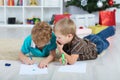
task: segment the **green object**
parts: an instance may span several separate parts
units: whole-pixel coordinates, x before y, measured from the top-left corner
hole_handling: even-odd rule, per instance
[[[63,52],[62,55],[62,64],[65,64],[65,56]]]
[[[40,20],[39,18],[38,18],[37,17],[34,23],[36,24],[41,21]]]

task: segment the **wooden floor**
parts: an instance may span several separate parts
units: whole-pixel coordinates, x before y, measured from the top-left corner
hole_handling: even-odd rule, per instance
[[[99,56],[96,60],[86,61],[85,61],[87,64],[87,68],[86,73],[82,74],[78,74],[74,75],[73,73],[61,73],[63,74],[56,72],[55,71],[53,76],[52,74],[50,80],[120,80],[120,25],[117,25],[116,29],[116,33],[115,36],[113,36],[110,40],[111,44],[109,48],[103,52],[103,54]],[[28,30],[25,34],[25,30],[23,33],[18,30],[20,32],[19,35],[19,37],[14,31],[15,29],[10,32],[3,32],[7,30],[3,29],[5,30],[0,29],[0,38],[6,38],[8,35],[8,38],[24,38],[29,32]],[[37,78],[36,80],[38,80]],[[12,34],[13,33],[15,34]]]

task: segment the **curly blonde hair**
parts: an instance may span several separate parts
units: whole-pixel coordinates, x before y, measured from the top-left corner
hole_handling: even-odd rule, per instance
[[[52,36],[52,30],[51,26],[50,26],[45,22],[40,22],[36,24],[35,25],[32,29],[31,33],[33,42],[35,43],[37,47],[42,46],[43,48],[43,45],[47,44],[50,40]]]

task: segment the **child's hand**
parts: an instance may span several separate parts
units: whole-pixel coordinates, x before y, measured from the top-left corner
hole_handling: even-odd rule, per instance
[[[67,59],[65,59],[65,63],[62,63],[62,56],[59,60],[60,64],[65,65],[67,64]]]
[[[45,59],[44,59],[39,63],[38,67],[40,68],[44,68],[48,66],[48,61]]]
[[[30,58],[26,56],[21,52],[20,51],[19,56],[20,61],[24,63],[25,64],[29,64],[30,65],[35,63],[35,61],[28,59]]]
[[[59,59],[60,64],[62,64],[62,58]]]
[[[21,61],[25,64],[31,65],[34,64],[35,61],[29,59],[31,58],[28,57],[24,57]]]
[[[56,42],[57,46],[59,52],[62,53],[63,49],[63,45],[59,42],[58,41]]]

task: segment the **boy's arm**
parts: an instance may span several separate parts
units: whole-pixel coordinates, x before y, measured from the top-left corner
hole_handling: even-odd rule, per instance
[[[49,63],[55,59],[55,54],[56,54],[55,50],[51,50],[53,51],[50,51],[50,54],[46,59],[48,62]]]
[[[26,37],[21,48],[21,50],[18,56],[19,56],[19,60],[23,62],[25,64],[33,64],[35,62],[33,60],[29,60],[31,59],[25,55],[28,53],[30,53],[31,39],[31,35],[30,35]]]
[[[19,60],[23,62],[24,64],[24,61],[27,56],[26,56],[21,52],[19,52],[18,56]]]
[[[64,45],[60,44],[61,43],[57,41],[56,44],[57,42],[57,47],[61,55],[64,54],[65,55],[65,59],[66,59],[68,64],[74,64],[77,60],[79,56],[79,54],[75,54],[69,55],[65,52],[63,50],[63,46]],[[62,62],[62,56],[59,61],[60,61],[61,64]]]
[[[29,57],[28,57],[21,52],[18,54],[18,56],[19,60],[25,64],[30,64],[28,65],[34,64],[34,61],[29,59]]]
[[[55,58],[55,54],[56,54],[55,50],[54,50],[50,51],[50,52],[49,56],[41,61],[40,62],[38,66],[38,67],[42,68],[47,67],[49,63],[53,61]]]
[[[62,50],[62,53],[60,53],[65,55],[65,59],[66,59],[68,64],[74,64],[77,60],[79,56],[79,54],[75,54],[69,55]],[[60,62],[61,62],[61,61],[60,60]]]

